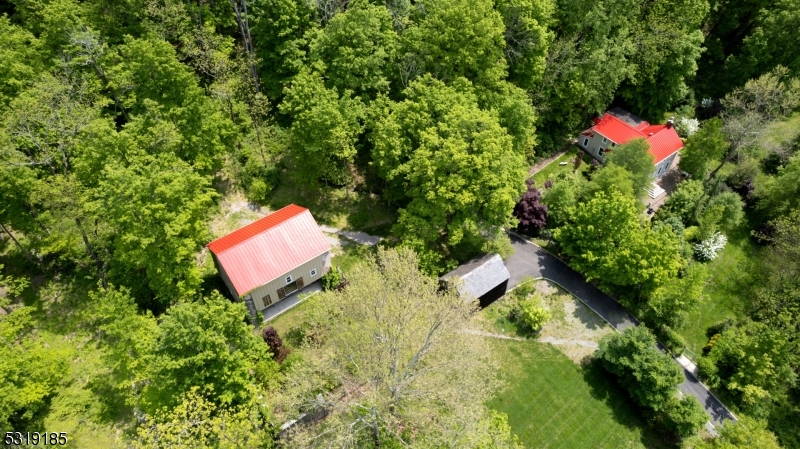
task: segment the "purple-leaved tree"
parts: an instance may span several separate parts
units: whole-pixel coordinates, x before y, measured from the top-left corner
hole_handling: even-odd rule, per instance
[[[535,234],[546,226],[548,211],[547,206],[541,202],[541,193],[536,189],[533,180],[527,180],[528,189],[514,208],[514,215],[519,221],[518,231],[528,234]]]

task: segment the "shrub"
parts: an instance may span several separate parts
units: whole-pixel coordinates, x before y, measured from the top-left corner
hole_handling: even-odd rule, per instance
[[[520,322],[532,331],[537,332],[546,322],[550,320],[551,316],[548,310],[541,306],[541,302],[536,298],[532,298],[521,301],[519,305],[519,311],[518,313]]]
[[[284,346],[283,341],[276,330],[272,326],[265,328],[262,332],[262,337],[267,345],[268,345],[275,361],[281,363],[288,356],[291,351],[290,349]]]
[[[682,137],[688,137],[690,136],[699,130],[699,121],[694,118],[687,118],[681,117],[675,124],[675,129],[678,134]]]
[[[361,228],[367,225],[370,221],[370,217],[368,213],[362,209],[359,209],[348,217],[348,223],[354,228]]]
[[[659,330],[659,337],[662,342],[670,352],[676,355],[680,355],[686,347],[685,339],[675,330],[667,326],[661,326]]]
[[[322,276],[321,280],[322,286],[323,291],[328,291],[338,289],[341,284],[343,280],[343,276],[337,268],[332,268],[329,272]]]
[[[678,435],[682,438],[687,438],[697,433],[704,425],[708,420],[708,416],[699,401],[694,396],[686,396],[679,400],[676,398],[669,402],[662,417],[665,427]]]
[[[698,372],[699,378],[711,387],[715,387],[719,386],[719,382],[718,371],[716,366],[713,360],[705,356],[700,358],[697,362]]]
[[[727,238],[719,232],[717,232],[707,239],[702,241],[694,246],[695,255],[699,261],[710,261],[715,259],[720,251],[724,248],[727,242]]]

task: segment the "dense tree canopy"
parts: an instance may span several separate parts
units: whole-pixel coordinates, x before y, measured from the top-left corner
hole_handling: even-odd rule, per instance
[[[373,157],[382,177],[388,181],[393,194],[403,205],[395,231],[410,245],[426,257],[452,258],[452,248],[470,236],[476,236],[488,227],[512,225],[511,211],[524,188],[525,173],[522,154],[515,153],[511,136],[500,126],[494,112],[480,109],[469,82],[463,79],[453,88],[427,76],[413,82],[406,91],[404,101],[388,106],[375,126],[371,138],[374,146]]]
[[[75,428],[114,427],[128,444],[149,447],[270,447],[280,423],[316,406],[336,404],[329,421],[306,429],[336,430],[318,443],[514,447],[509,425],[501,413],[485,413],[486,388],[475,366],[486,353],[461,332],[469,308],[417,270],[437,275],[482,252],[510,253],[506,228],[552,229],[551,250],[618,297],[662,336],[702,338],[709,311],[696,305],[733,291],[729,306],[706,308],[736,318],[713,326],[702,372],[742,413],[766,418],[784,445],[797,448],[798,297],[797,238],[800,174],[797,140],[780,121],[793,116],[800,102],[799,0],[594,0],[314,0],[179,1],[175,0],[14,0],[0,4],[0,266],[11,272],[0,277],[0,427],[47,429],[69,422]],[[382,245],[405,249],[382,253],[342,281],[326,327],[334,333],[291,354],[271,336],[272,350],[246,322],[245,308],[218,297],[223,284],[204,245],[260,213],[292,203],[307,205],[322,224],[383,235]],[[567,167],[526,192],[525,179],[538,179],[531,166],[560,150],[610,106],[621,106],[655,124],[671,116],[699,119],[700,129],[687,139],[679,167],[692,177],[679,183],[650,224],[641,197],[652,180],[653,162],[644,139],[613,147],[606,165]],[[671,368],[652,352],[650,337],[625,335],[603,342],[602,358],[662,426],[679,437],[691,434],[704,416],[697,402],[670,397]],[[442,319],[446,329],[407,384],[387,370],[387,359],[410,364],[428,319]],[[294,392],[306,401],[284,409],[275,399],[294,368],[319,381],[319,367],[330,369],[312,389]],[[773,444],[758,423],[725,429],[711,447]],[[693,243],[721,238],[727,233],[731,247],[716,262],[691,262]],[[369,411],[335,394],[371,385]],[[746,289],[725,288],[735,269],[748,279]],[[465,370],[437,370],[430,354]],[[746,237],[758,224],[757,243]],[[296,335],[281,333],[289,346]],[[391,335],[376,344],[373,334]]]
[[[643,225],[635,199],[622,195],[615,189],[604,195],[596,195],[587,202],[573,209],[570,220],[563,226],[554,231],[554,237],[561,245],[563,253],[568,256],[570,265],[590,278],[614,285],[636,287],[647,292],[675,277],[681,264],[679,253],[679,241],[670,228],[653,229]]]

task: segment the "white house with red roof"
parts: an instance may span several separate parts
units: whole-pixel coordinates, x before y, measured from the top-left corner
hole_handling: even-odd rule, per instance
[[[670,169],[678,153],[684,146],[671,121],[663,125],[653,125],[630,113],[619,108],[614,108],[594,120],[594,126],[584,131],[578,138],[578,145],[593,156],[601,161],[605,161],[605,155],[617,146],[638,138],[644,138],[650,146],[650,152],[655,158],[654,179],[658,179]]]
[[[261,311],[299,291],[305,286],[317,280],[330,269],[330,244],[307,208],[291,204],[206,245],[213,255],[221,276],[234,297],[244,300],[252,312]]]

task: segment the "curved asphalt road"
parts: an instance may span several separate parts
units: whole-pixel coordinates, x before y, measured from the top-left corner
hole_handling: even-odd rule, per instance
[[[509,234],[515,252],[505,262],[510,274],[509,288],[515,287],[526,278],[545,278],[558,284],[574,295],[619,331],[629,327],[639,325],[639,321],[626,309],[612,298],[587,282],[583,276],[570,268],[563,262],[540,247],[513,234]],[[729,410],[690,372],[682,367],[685,380],[680,386],[681,391],[698,399],[716,425],[727,419],[736,420]]]

